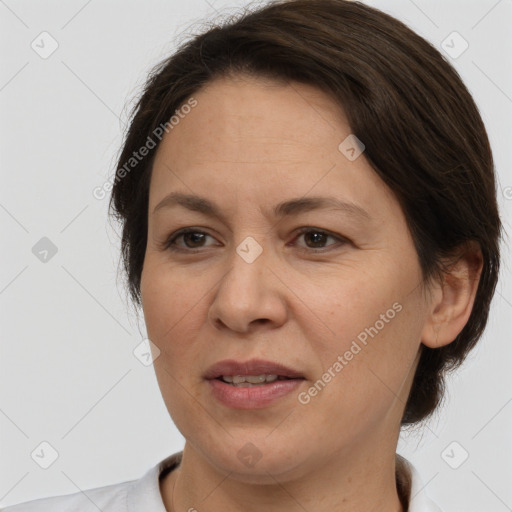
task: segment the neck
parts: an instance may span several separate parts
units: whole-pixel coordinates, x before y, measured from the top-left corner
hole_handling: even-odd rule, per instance
[[[309,509],[318,512],[403,512],[407,511],[408,493],[410,484],[405,467],[400,459],[392,452],[385,458],[380,454],[361,454],[360,447],[358,461],[354,460],[349,453],[335,454],[319,467],[310,466],[302,476],[272,475],[268,473],[257,483],[248,483],[236,477],[235,473],[224,472],[212,464],[186,442],[180,466],[162,479],[160,485],[165,507],[168,512],[200,510],[204,512],[220,510],[227,512],[243,511],[254,512],[264,509],[269,512],[302,512]]]

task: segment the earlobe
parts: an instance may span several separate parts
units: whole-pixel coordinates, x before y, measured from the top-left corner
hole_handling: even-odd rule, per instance
[[[422,343],[431,348],[437,348],[447,345],[453,341],[465,326],[471,314],[479,283],[483,265],[483,259],[479,245],[475,242],[469,242],[457,252],[457,258],[448,265],[443,276],[443,283],[437,283],[430,294],[431,298],[429,312],[422,335]]]

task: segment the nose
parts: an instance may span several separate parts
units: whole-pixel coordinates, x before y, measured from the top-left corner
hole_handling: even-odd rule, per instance
[[[266,330],[278,327],[286,321],[287,311],[284,292],[287,288],[279,278],[276,264],[272,265],[270,256],[264,250],[253,261],[245,258],[235,251],[229,261],[230,269],[223,274],[211,304],[208,316],[211,323],[218,329],[227,329],[241,333],[248,333],[263,326]]]

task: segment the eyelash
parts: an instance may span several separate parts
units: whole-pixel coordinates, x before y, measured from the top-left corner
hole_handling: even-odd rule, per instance
[[[179,248],[175,245],[175,241],[180,237],[190,233],[199,234],[210,236],[209,234],[194,228],[185,228],[173,234],[164,242],[163,247],[164,250],[169,250],[173,252],[177,252],[193,254],[202,252],[202,248],[196,249]],[[296,239],[306,233],[317,233],[336,239],[342,246],[350,242],[347,239],[333,234],[325,230],[308,227],[299,228]],[[300,248],[300,250],[307,252],[311,251],[315,253],[321,253],[329,251],[331,249],[321,248],[317,249],[313,248],[306,248]]]

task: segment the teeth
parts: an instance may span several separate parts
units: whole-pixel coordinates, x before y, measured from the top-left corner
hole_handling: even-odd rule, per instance
[[[278,375],[268,374],[262,374],[257,376],[244,376],[240,375],[230,376],[222,376],[223,380],[234,385],[246,385],[241,387],[246,387],[251,385],[272,382],[278,379]]]

